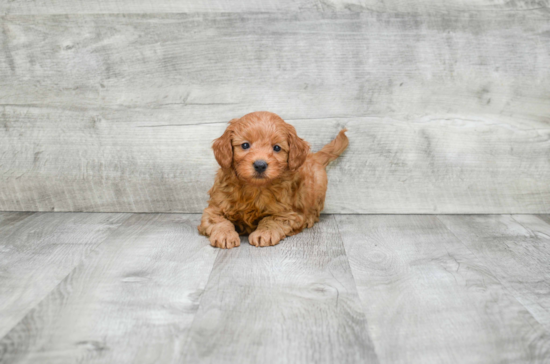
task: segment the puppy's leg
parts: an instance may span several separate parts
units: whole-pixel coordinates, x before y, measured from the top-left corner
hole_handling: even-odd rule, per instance
[[[219,210],[213,207],[209,207],[204,210],[203,215],[201,219],[201,223],[198,227],[199,233],[209,237],[210,242],[212,246],[220,248],[226,248],[228,249],[240,246],[240,241],[239,234],[237,233],[233,224],[223,216]]]
[[[287,214],[278,216],[270,216],[266,217],[260,221],[256,230],[249,235],[249,244],[260,247],[276,245],[287,236],[296,234],[304,228],[305,217],[300,214],[293,212]]]

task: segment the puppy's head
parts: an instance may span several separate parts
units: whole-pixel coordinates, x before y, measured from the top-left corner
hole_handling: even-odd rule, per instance
[[[215,157],[221,167],[225,169],[233,168],[240,179],[256,185],[263,185],[281,176],[282,173],[288,170],[294,171],[304,163],[309,152],[309,144],[297,136],[295,128],[287,123],[275,114],[268,112],[255,112],[246,115],[239,119],[233,119],[222,136],[214,141],[213,148]]]

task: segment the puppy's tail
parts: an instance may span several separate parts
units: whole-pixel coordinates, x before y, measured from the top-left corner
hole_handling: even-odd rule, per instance
[[[345,128],[340,131],[336,138],[326,145],[319,151],[314,154],[315,159],[326,167],[329,163],[336,159],[349,145],[349,141],[345,133],[348,130]]]

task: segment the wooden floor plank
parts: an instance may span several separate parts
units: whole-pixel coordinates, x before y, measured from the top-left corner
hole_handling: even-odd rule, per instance
[[[333,217],[325,215],[317,225],[271,248],[255,248],[244,241],[239,248],[220,252],[189,336],[187,354],[182,362],[221,363],[376,363],[377,359],[366,331],[367,323],[362,312],[358,296],[343,247]]]
[[[38,213],[28,217],[28,213],[15,215],[3,216],[3,221],[0,225],[0,338],[4,335],[69,274],[74,268],[129,216],[129,214],[53,213]],[[21,221],[10,229],[4,229],[5,220]]]
[[[209,246],[207,239],[198,235],[196,229],[200,215],[144,215],[132,215],[124,224],[81,264],[50,294],[1,340],[0,362],[73,363],[166,363],[182,349],[177,345],[184,337],[195,313],[218,250]]]
[[[550,361],[550,333],[545,326],[549,253],[550,225],[548,216],[519,215],[509,216],[353,216],[323,216],[319,224],[271,248],[254,248],[243,238],[241,247],[229,251],[213,249],[196,231],[200,215],[12,213],[0,213],[0,318],[22,315],[0,341],[0,363],[161,363],[168,362],[257,363],[333,362],[342,363],[546,363]],[[3,307],[5,296],[12,304]],[[18,311],[14,304],[22,304],[22,312]]]
[[[448,216],[439,216],[440,220],[475,254],[482,258],[483,262],[491,271],[514,295],[518,301],[522,303],[543,326],[550,332],[550,225],[534,215],[492,215]]]
[[[343,216],[337,218],[347,252],[377,353],[382,363],[537,363],[550,361],[550,335],[533,317],[503,286],[497,277],[471,252],[434,216]]]
[[[537,217],[546,222],[549,224],[550,224],[550,214],[543,214],[541,215],[537,215]]]
[[[30,216],[34,214],[33,212],[0,212],[0,245],[2,241],[2,235],[9,233],[6,231],[13,229],[18,224]]]
[[[147,0],[132,1],[128,0],[96,0],[92,1],[80,0],[11,0],[0,3],[0,14],[76,14],[119,13],[194,13],[217,12],[229,13],[264,12],[294,12],[308,10],[354,12],[401,12],[409,14],[413,12],[423,12],[432,13],[436,12],[457,14],[463,11],[497,11],[516,12],[535,11],[546,12],[550,7],[550,2],[546,0],[531,1],[527,0],[504,1],[484,0],[473,1],[467,0],[440,1],[436,0],[327,0],[292,0],[270,1],[255,0],[241,1],[196,0],[192,1],[164,0],[153,1]]]
[[[0,3],[0,14],[71,14],[140,13],[210,13],[218,12],[229,13],[298,11],[306,9],[316,9],[320,7],[318,0],[286,0],[274,1],[252,0],[243,1],[237,0],[222,1],[216,0],[195,0],[191,1],[163,0],[152,1],[146,0],[131,1],[127,0],[96,0],[92,1],[80,0],[35,0],[31,3],[25,0],[15,0],[13,1]]]

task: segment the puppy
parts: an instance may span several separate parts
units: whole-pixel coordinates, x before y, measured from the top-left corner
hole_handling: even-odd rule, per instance
[[[309,144],[297,136],[295,128],[287,123],[276,114],[268,112],[254,112],[237,119],[233,119],[222,136],[214,141],[213,148],[215,157],[220,166],[213,186],[210,190],[209,206],[205,209],[198,229],[200,234],[208,236],[212,246],[222,248],[231,248],[240,246],[240,235],[249,235],[249,243],[258,247],[276,245],[284,238],[298,233],[304,229],[312,227],[319,219],[320,213],[323,209],[327,185],[326,166],[340,155],[347,147],[349,143],[345,133],[346,129],[341,130],[336,138],[316,153],[310,153]]]

